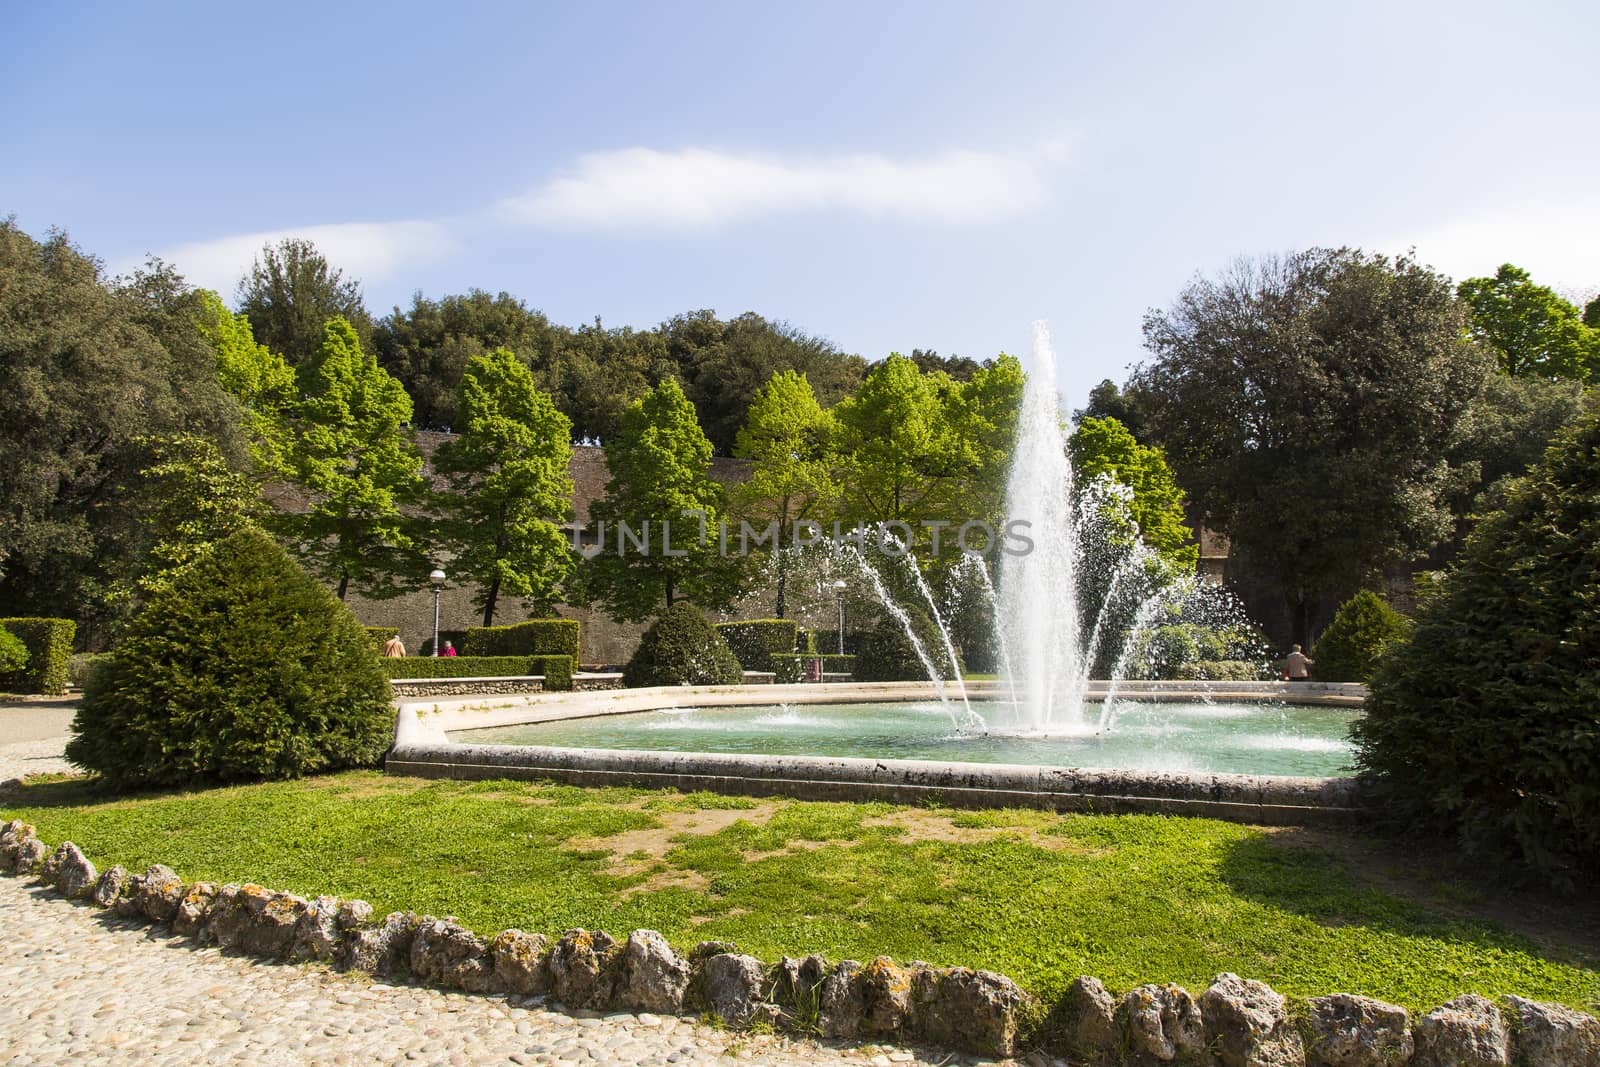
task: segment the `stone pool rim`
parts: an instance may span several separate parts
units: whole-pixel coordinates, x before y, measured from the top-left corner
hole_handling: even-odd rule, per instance
[[[655,687],[628,690],[397,700],[395,743],[385,762],[386,773],[433,778],[551,780],[582,786],[627,785],[758,797],[785,796],[803,800],[878,801],[971,808],[1028,807],[1059,811],[1192,815],[1268,825],[1344,825],[1360,816],[1359,784],[1357,779],[1208,773],[1099,770],[1032,765],[919,760],[677,752],[467,743],[448,737],[455,731],[691,707],[911,701],[938,699],[931,683],[882,683]],[[1119,684],[1118,695],[1161,701],[1212,699],[1351,708],[1364,704],[1365,687],[1344,684],[1253,682],[1145,683]],[[968,682],[968,695],[994,698],[1006,693],[1004,682]],[[1102,699],[1107,686],[1095,682],[1087,696]]]

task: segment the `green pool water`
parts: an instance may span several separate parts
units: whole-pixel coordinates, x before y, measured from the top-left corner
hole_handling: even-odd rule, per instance
[[[454,732],[450,737],[459,742],[689,752],[829,756],[1031,764],[1083,768],[1339,777],[1351,773],[1352,747],[1346,735],[1357,710],[1277,704],[1145,703],[1117,702],[1118,714],[1110,731],[1076,736],[1007,736],[957,729],[950,714],[936,701],[921,702],[775,705],[661,710],[546,723]],[[1001,721],[1003,710],[975,700],[978,715]],[[1097,721],[1099,708],[1091,704],[1085,718]]]

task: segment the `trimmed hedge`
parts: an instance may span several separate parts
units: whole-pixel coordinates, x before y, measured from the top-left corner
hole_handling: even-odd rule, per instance
[[[1271,680],[1277,676],[1269,664],[1261,661],[1241,660],[1210,660],[1180,664],[1173,676],[1175,680],[1198,681],[1244,681]]]
[[[671,606],[646,632],[624,671],[623,682],[629,687],[688,684],[737,684],[743,681],[743,669],[727,643],[699,609],[685,600]]]
[[[469,628],[457,646],[461,654],[467,656],[503,656],[568,655],[576,662],[580,657],[580,623],[571,619],[535,619],[512,625]],[[441,630],[441,640],[446,638]]]
[[[425,656],[381,659],[380,663],[389,679],[429,679],[543,676],[545,690],[562,691],[571,690],[574,665],[571,657],[562,655],[529,657],[511,656],[488,657],[484,656]]]
[[[806,661],[820,658],[823,662],[823,673],[841,673],[854,674],[856,661],[856,656],[832,654],[819,656],[812,654],[789,654],[785,655],[773,655],[771,659],[777,683],[793,683],[805,681]]]
[[[5,676],[22,670],[28,662],[29,654],[27,646],[17,636],[0,626],[0,676]]]
[[[1363,589],[1339,608],[1329,626],[1320,636],[1312,652],[1312,676],[1318,680],[1366,682],[1370,679],[1381,655],[1389,647],[1405,637],[1409,629],[1409,620],[1374,593]]]
[[[28,651],[27,664],[0,677],[0,690],[21,693],[56,695],[65,693],[68,685],[73,642],[76,634],[76,623],[67,619],[26,617],[0,619],[0,625],[21,641]]]
[[[388,685],[368,634],[347,607],[299,568],[269,536],[251,527],[229,536],[180,574],[131,619],[117,648],[92,670],[67,749],[68,759],[103,776],[114,787],[193,787],[215,783],[295,777],[349,767],[377,765],[390,744],[394,720]]]
[[[439,640],[453,645],[457,651],[458,656],[463,654],[467,630],[452,630],[440,629],[439,634]],[[418,654],[422,656],[431,656],[433,652],[433,638],[430,636],[422,641]]]
[[[839,643],[838,630],[833,628],[827,629],[816,629],[808,631],[812,643],[803,650],[826,655],[838,653]],[[863,632],[846,630],[844,641],[844,655],[859,655],[863,636]]]
[[[1533,875],[1566,890],[1600,883],[1600,413],[1578,419],[1508,491],[1502,508],[1479,521],[1438,593],[1419,605],[1410,637],[1392,646],[1380,660],[1363,716],[1351,728],[1358,745],[1358,765],[1372,775],[1372,802],[1418,836],[1453,835],[1465,854],[1488,868]]]
[[[715,628],[727,643],[745,670],[760,671],[772,671],[773,656],[795,653],[797,646],[799,627],[793,620],[766,619],[715,624]]]

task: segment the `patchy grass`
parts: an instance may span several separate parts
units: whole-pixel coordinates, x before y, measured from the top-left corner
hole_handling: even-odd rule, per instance
[[[1261,829],[1208,820],[1144,816],[1064,816],[1031,811],[960,811],[875,804],[818,803],[509,782],[432,782],[359,772],[301,781],[132,798],[103,796],[81,781],[30,783],[4,799],[4,814],[32,821],[48,843],[72,838],[102,867],[117,861],[135,869],[163,861],[190,879],[251,880],[279,889],[365,898],[377,908],[451,914],[483,933],[511,926],[554,934],[568,928],[657,929],[683,949],[704,938],[729,939],[762,958],[816,951],[837,959],[878,955],[984,967],[1008,974],[1049,1001],[1077,974],[1095,974],[1117,991],[1145,981],[1176,981],[1198,990],[1224,969],[1263,980],[1291,996],[1346,991],[1383,997],[1416,1010],[1464,992],[1515,993],[1593,1010],[1600,999],[1600,907],[1485,887],[1416,852],[1358,834]]]

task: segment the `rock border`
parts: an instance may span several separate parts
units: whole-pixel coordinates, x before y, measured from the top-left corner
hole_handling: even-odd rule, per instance
[[[307,898],[246,883],[187,882],[161,864],[134,875],[118,864],[102,873],[70,840],[50,850],[30,824],[12,819],[0,825],[0,868],[126,918],[164,925],[199,942],[277,961],[315,961],[350,971],[470,993],[549,998],[570,1009],[709,1014],[731,1027],[770,1027],[827,1039],[916,1041],[992,1056],[1013,1056],[1026,1037],[1089,1067],[1513,1067],[1600,1067],[1600,1019],[1560,1006],[1509,996],[1502,1002],[1465,994],[1413,1021],[1406,1009],[1371,998],[1339,993],[1309,999],[1301,1012],[1265,984],[1224,972],[1197,998],[1176,984],[1144,984],[1116,1000],[1094,977],[1078,977],[1048,1017],[1039,1003],[1006,976],[987,971],[876,959],[830,963],[816,954],[769,965],[726,942],[704,941],[681,957],[657,931],[635,930],[622,942],[603,932],[572,929],[556,940],[514,929],[484,939],[454,920],[398,911],[377,919],[366,902],[326,896]]]

